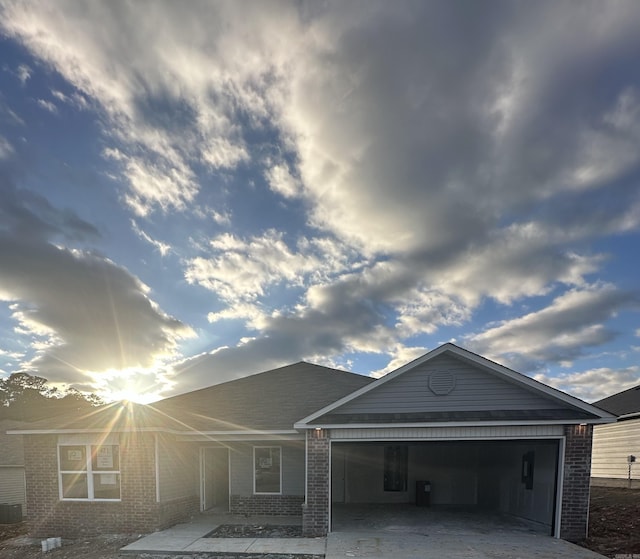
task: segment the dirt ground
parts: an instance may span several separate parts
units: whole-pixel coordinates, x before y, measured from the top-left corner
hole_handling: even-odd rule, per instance
[[[591,494],[590,519],[590,529],[589,538],[581,545],[613,559],[617,555],[640,554],[640,489],[608,488],[593,487]],[[46,553],[42,553],[40,541],[29,538],[26,534],[26,523],[10,525],[0,525],[0,559],[119,559],[118,550],[129,543],[138,539],[141,535],[107,535],[94,538],[82,538],[72,541],[66,539],[63,543],[63,547]],[[137,556],[127,555],[128,559],[154,559],[159,556],[143,554]],[[198,556],[188,556],[192,559],[204,559],[211,556],[203,554]],[[174,555],[172,559],[181,559],[181,555]],[[268,559],[264,555],[260,559]],[[224,559],[234,559],[228,556]]]
[[[614,557],[618,555],[629,555],[636,554],[640,558],[640,489],[592,487],[591,494],[589,526],[589,537],[582,545],[608,557]]]

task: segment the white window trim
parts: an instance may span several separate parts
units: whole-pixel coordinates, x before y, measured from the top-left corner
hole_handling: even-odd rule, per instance
[[[59,441],[57,445],[57,458],[59,495],[60,501],[99,502],[120,502],[122,497],[121,490],[121,469],[93,472],[92,463],[91,446],[101,446],[100,443],[92,442],[61,442]],[[118,476],[118,486],[120,493],[120,497],[116,499],[111,499],[97,498],[93,497],[94,493],[93,476],[100,473],[114,474]],[[70,446],[85,446],[86,470],[61,470],[60,457],[60,447],[67,447]],[[87,498],[71,498],[63,496],[63,485],[62,478],[63,474],[81,474],[87,476]],[[105,443],[106,445],[118,447],[118,463],[120,466],[120,445],[116,443]]]
[[[268,445],[264,445],[262,446],[253,446],[252,472],[253,486],[253,494],[258,495],[282,495],[283,454],[282,450],[282,446]],[[279,469],[279,492],[260,492],[256,491],[256,449],[266,449],[264,448],[273,449],[278,449],[280,454]]]

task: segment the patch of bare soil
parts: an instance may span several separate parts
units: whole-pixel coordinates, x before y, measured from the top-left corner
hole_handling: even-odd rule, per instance
[[[63,540],[62,547],[46,552],[42,552],[41,539],[30,538],[27,534],[27,528],[25,523],[7,525],[0,525],[0,559],[118,559],[118,552],[120,548],[138,539],[140,535],[106,535],[90,538],[80,538],[76,540]]]
[[[26,523],[7,525],[0,525],[0,559],[154,559],[167,559],[168,554],[133,554],[119,555],[119,549],[138,539],[141,535],[106,535],[89,538],[82,538],[75,540],[64,540],[61,548],[42,553],[41,540],[28,537]],[[183,555],[172,553],[170,559],[322,559],[323,556],[276,554],[247,555],[219,554],[207,553]],[[272,527],[268,528],[260,526],[256,533],[267,533],[272,528],[286,531],[286,527]],[[269,536],[264,535],[261,537],[276,537],[273,533]]]
[[[617,555],[625,555],[640,554],[640,489],[592,487],[591,492],[589,527],[589,536],[582,545],[605,556],[613,558]]]

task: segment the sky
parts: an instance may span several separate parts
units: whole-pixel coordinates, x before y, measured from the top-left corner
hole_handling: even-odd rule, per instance
[[[0,0],[0,377],[21,371],[111,399],[150,401],[303,360],[378,377],[449,341],[590,402],[640,383],[640,64],[640,2],[320,1],[22,1]]]

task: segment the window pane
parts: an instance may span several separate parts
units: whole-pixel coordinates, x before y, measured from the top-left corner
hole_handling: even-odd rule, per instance
[[[92,469],[95,471],[108,471],[119,470],[119,460],[118,445],[103,445],[101,446],[91,446],[92,458]]]
[[[60,471],[82,471],[86,470],[86,449],[84,445],[76,445],[72,446],[59,446],[60,462]]]
[[[112,473],[93,474],[94,496],[95,499],[120,499],[120,474]]]
[[[280,448],[274,447],[266,448],[255,448],[255,493],[280,493]]]
[[[88,499],[87,474],[62,474],[63,498],[69,498]]]

